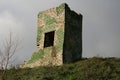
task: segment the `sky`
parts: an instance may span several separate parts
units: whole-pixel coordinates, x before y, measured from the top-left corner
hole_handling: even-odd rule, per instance
[[[37,22],[37,16],[39,12],[46,10],[50,8],[58,6],[62,3],[67,3],[71,9],[78,13],[81,13],[83,16],[83,39],[82,37],[83,43],[83,49],[82,56],[85,57],[92,57],[96,56],[103,57],[120,57],[120,11],[120,0],[0,0],[0,44],[4,43],[5,40],[9,35],[10,30],[14,35],[13,34],[14,37],[19,39],[22,40],[18,50],[14,56],[15,60],[14,63],[16,64],[21,63],[28,60],[31,56],[33,52],[37,49],[36,44]],[[2,44],[1,47],[3,47]]]

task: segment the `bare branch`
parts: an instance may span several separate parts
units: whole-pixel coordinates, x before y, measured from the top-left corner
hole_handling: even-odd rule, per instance
[[[4,47],[3,52],[0,48],[0,68],[3,67],[5,69],[7,69],[9,64],[10,64],[10,61],[16,52],[17,48],[18,48],[19,42],[18,40],[13,40],[13,36],[11,31],[9,35],[9,38],[6,39],[4,44],[3,45],[3,49]]]

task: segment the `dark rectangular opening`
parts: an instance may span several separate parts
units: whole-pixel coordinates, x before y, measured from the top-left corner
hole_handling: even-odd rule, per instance
[[[45,32],[44,44],[44,48],[47,47],[53,46],[54,44],[54,31],[46,33]]]

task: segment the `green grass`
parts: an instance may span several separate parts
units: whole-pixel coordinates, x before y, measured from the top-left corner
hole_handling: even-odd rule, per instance
[[[98,58],[94,57],[94,58],[83,59],[83,60],[73,63],[69,64],[66,64],[62,66],[52,66],[50,67],[51,66],[41,67],[32,68],[18,69],[12,69],[7,71],[7,75],[6,80],[120,80],[120,58]]]

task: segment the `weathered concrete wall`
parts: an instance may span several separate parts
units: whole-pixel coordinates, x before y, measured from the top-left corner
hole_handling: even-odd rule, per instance
[[[68,63],[76,61],[81,59],[82,55],[82,15],[80,14],[75,13],[75,12],[70,10],[70,9],[66,4],[65,9],[65,32],[64,41],[63,56],[63,63]]]
[[[64,33],[64,28],[65,24],[64,26],[65,20],[65,4],[61,4],[61,5],[55,8],[52,8],[48,10],[41,12],[38,14],[38,24],[37,39],[37,43],[38,51],[37,51],[34,53],[33,54],[31,58],[31,60],[30,60],[27,62],[26,62],[24,67],[33,67],[38,66],[53,65],[61,65],[63,64],[63,60],[62,55],[63,49]],[[53,46],[47,47],[44,48],[45,33],[50,32],[52,31],[55,31],[54,38],[54,43],[53,41],[54,45]]]
[[[64,4],[62,4],[58,7],[49,9],[49,10],[41,12],[38,14],[38,28],[41,28],[41,35],[39,33],[37,34],[40,35],[40,36],[36,36],[39,38],[41,36],[41,39],[40,40],[36,40],[40,42],[36,42],[40,45],[39,48],[42,49],[43,49],[44,58],[47,58],[45,59],[47,60],[43,61],[47,63],[42,65],[46,65],[48,64],[57,65],[61,65],[63,61],[62,60],[62,55],[64,36],[64,25],[65,17],[64,19],[65,12],[65,8]],[[51,31],[55,31],[54,41],[54,45],[53,46],[44,48],[44,37],[45,33],[49,32]],[[54,51],[55,56],[53,57],[52,55]]]

